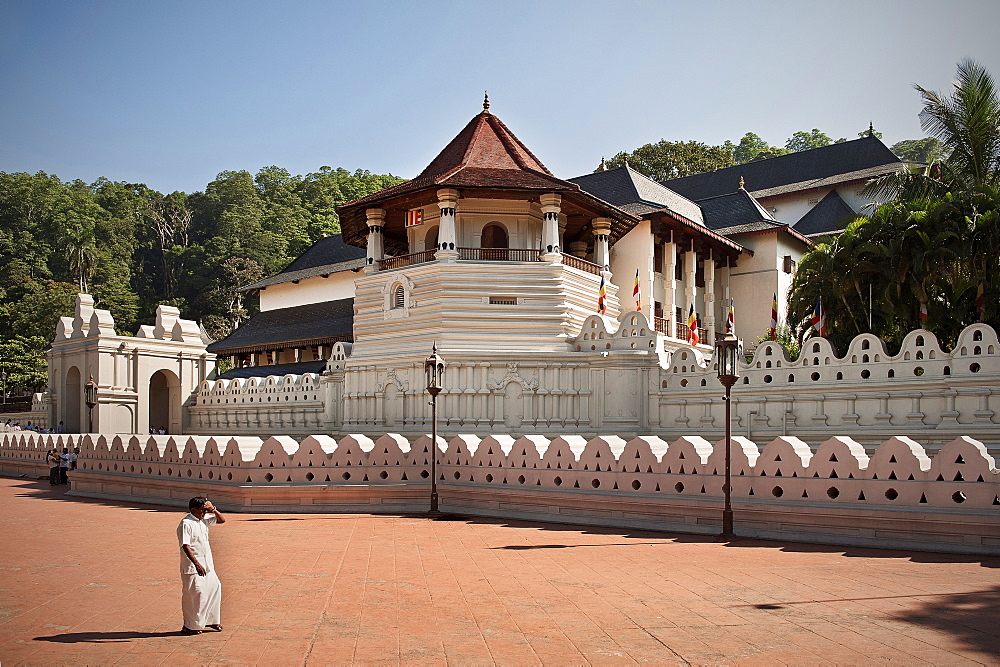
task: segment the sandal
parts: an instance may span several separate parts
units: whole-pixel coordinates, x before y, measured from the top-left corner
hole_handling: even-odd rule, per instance
[[[220,624],[210,624],[205,627],[209,629],[214,632],[220,632],[223,630],[223,626]]]
[[[185,626],[181,629],[181,634],[186,635],[199,635],[203,633],[203,630],[196,630],[188,628]]]

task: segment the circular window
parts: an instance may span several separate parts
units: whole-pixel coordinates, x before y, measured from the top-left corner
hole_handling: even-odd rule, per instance
[[[600,487],[601,483],[599,479],[593,479],[592,482],[592,487],[596,489]]]
[[[964,493],[960,491],[956,491],[952,496],[953,501],[956,503],[964,503],[967,498]]]
[[[861,371],[861,378],[864,379],[869,379],[870,375],[870,371],[866,369],[865,369]]]
[[[830,499],[836,499],[840,494],[838,487],[831,487],[827,490],[827,494]]]
[[[641,482],[638,480],[633,480],[632,485],[633,490],[634,490],[638,491],[641,487]]]
[[[772,376],[770,375],[765,375],[763,379],[765,383],[771,383],[772,381]]]
[[[778,486],[775,486],[771,491],[773,496],[777,498],[779,498],[783,496],[783,491],[782,487]]]
[[[674,487],[676,492],[681,494],[684,490],[684,484],[681,482],[677,482]]]
[[[812,381],[818,381],[820,378],[820,374],[817,372],[815,372],[810,375]]]
[[[978,363],[974,363],[970,365],[970,371],[974,373],[976,373],[980,372],[981,368],[980,364]]]
[[[897,499],[899,494],[895,489],[891,488],[886,490],[884,495],[888,500],[893,501]]]

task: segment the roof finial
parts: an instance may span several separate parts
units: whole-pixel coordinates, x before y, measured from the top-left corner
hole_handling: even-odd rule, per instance
[[[874,135],[874,131],[873,124],[870,120],[870,123],[868,133],[869,137],[873,137]]]
[[[628,158],[629,157],[625,156],[623,158],[623,165],[627,170],[629,167]]]
[[[489,114],[490,102],[489,103],[488,92],[484,92],[483,112]]]
[[[601,162],[598,170],[602,172],[607,170],[607,168],[606,161],[604,156],[602,156]]]
[[[741,174],[739,182],[739,189],[744,191],[745,187],[745,182],[743,177]]]

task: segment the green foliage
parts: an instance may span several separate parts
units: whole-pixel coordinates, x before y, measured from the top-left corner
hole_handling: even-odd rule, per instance
[[[630,153],[621,152],[606,162],[609,169],[621,166],[627,161],[632,168],[654,180],[661,181],[728,167],[734,164],[732,144],[720,146],[711,146],[698,141],[675,142],[661,140],[654,144],[647,144],[636,149]]]
[[[815,128],[810,131],[797,131],[786,141],[785,148],[791,152],[798,152],[831,145],[833,141],[828,135]]]
[[[739,145],[735,146],[733,153],[735,164],[744,164],[766,158],[787,154],[788,150],[780,147],[772,146],[754,133],[748,132],[741,140]]]
[[[16,341],[17,336],[50,341],[59,317],[71,315],[77,292],[91,291],[99,307],[111,310],[119,333],[126,334],[152,318],[157,303],[176,305],[185,317],[202,321],[215,337],[223,337],[255,309],[236,288],[278,271],[324,234],[339,233],[338,205],[402,182],[396,176],[327,168],[299,177],[272,165],[252,174],[246,171],[221,172],[202,192],[162,194],[140,184],[113,182],[103,178],[89,185],[80,181],[64,182],[52,174],[0,173],[0,342]]]
[[[904,140],[896,143],[890,148],[895,155],[901,159],[910,163],[927,164],[939,161],[947,155],[942,143],[934,137],[920,139]]]
[[[783,347],[788,355],[790,361],[797,361],[801,352],[801,344],[797,337],[793,327],[786,325],[779,325],[775,331],[775,341]],[[753,348],[754,350],[762,344],[771,340],[770,335],[766,334],[757,337]],[[752,359],[752,350],[747,359],[748,364]]]
[[[869,330],[896,347],[908,331],[921,327],[933,331],[944,346],[952,346],[963,328],[978,320],[1000,329],[1000,107],[1000,102],[989,72],[972,61],[960,62],[954,92],[949,98],[916,86],[924,102],[923,125],[940,143],[946,157],[941,165],[882,178],[872,190],[896,195],[892,201],[876,209],[870,220],[862,217],[851,223],[843,234],[828,244],[820,244],[801,259],[789,298],[789,320],[797,324],[800,339],[809,329],[807,321],[817,297],[822,296],[832,343],[842,350],[855,335]],[[985,312],[977,313],[976,296],[981,284],[984,290]],[[927,320],[921,322],[921,307],[926,308]]]
[[[1,383],[0,390],[5,392],[28,391],[38,391],[45,387],[47,380],[46,373],[47,361],[43,351],[47,344],[47,338],[39,336],[30,336],[16,335],[9,339],[0,341],[0,369],[6,373],[6,381]]]

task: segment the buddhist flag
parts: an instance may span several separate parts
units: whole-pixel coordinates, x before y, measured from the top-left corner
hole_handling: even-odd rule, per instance
[[[927,322],[928,318],[928,312],[926,303],[920,303],[919,314],[919,320],[922,325]]]
[[[731,297],[727,317],[726,328],[725,333],[735,333],[735,322],[734,301]]]
[[[688,342],[693,347],[698,345],[700,341],[698,330],[698,320],[692,304],[689,310],[689,314],[687,322],[688,330]]]
[[[641,312],[641,298],[640,287],[639,274],[639,270],[637,267],[636,273],[633,292],[633,296],[635,300],[636,304],[636,310]]]
[[[821,297],[819,297],[815,305],[813,314],[810,321],[815,331],[822,337],[827,337],[826,315],[823,311]]]
[[[776,333],[778,321],[778,311],[777,296],[775,292],[774,294],[772,303],[771,320],[769,331],[769,336],[771,340],[776,340]]]
[[[984,317],[985,305],[985,297],[984,282],[981,280],[978,286],[977,295],[975,300],[975,304],[977,319],[978,322],[982,322]]]
[[[407,216],[405,226],[407,228],[414,227],[422,225],[422,208],[417,210],[411,210],[407,212]]]
[[[598,305],[597,312],[602,315],[606,314],[606,295],[605,278],[602,272],[600,287],[599,286]]]

